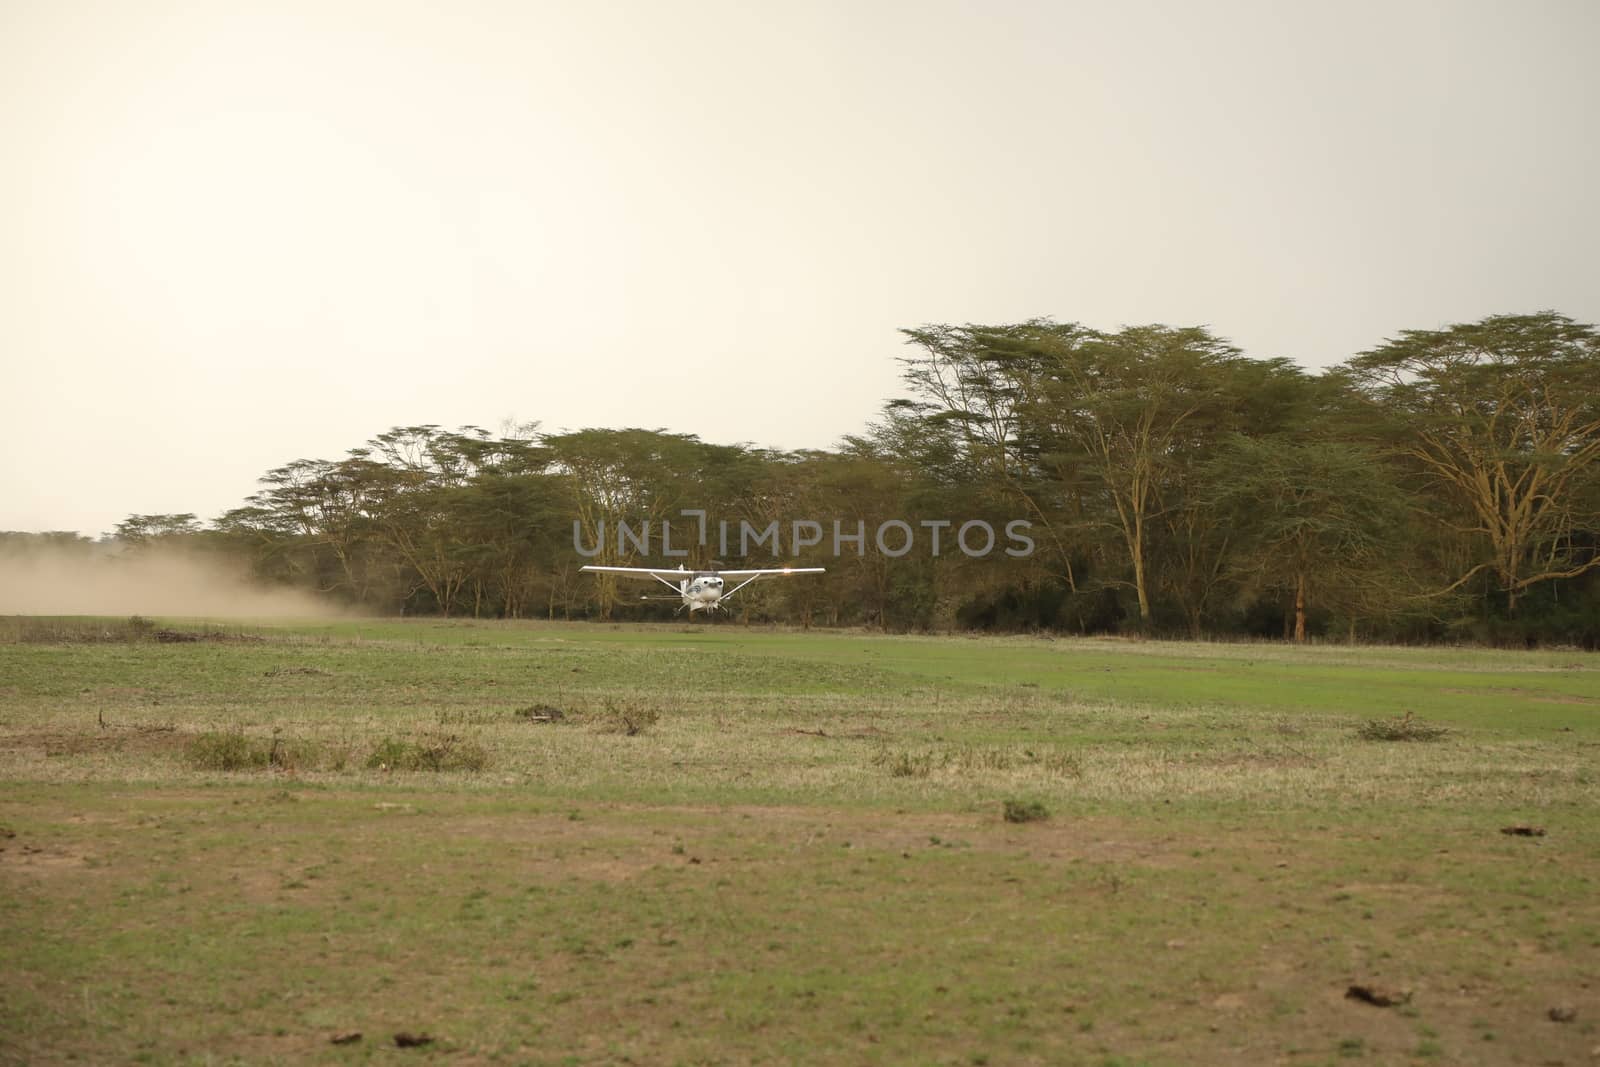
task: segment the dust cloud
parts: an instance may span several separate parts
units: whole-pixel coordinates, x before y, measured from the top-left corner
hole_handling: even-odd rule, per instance
[[[250,581],[241,565],[209,555],[155,549],[108,553],[38,546],[19,552],[0,552],[0,615],[164,615],[220,617],[304,617],[337,614],[330,606],[303,592],[267,588]]]

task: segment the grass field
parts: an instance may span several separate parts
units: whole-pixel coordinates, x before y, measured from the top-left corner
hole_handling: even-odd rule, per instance
[[[0,1060],[7,1062],[920,1063],[998,1064],[1385,1063],[1600,1063],[1600,660],[1588,654],[795,633],[741,628],[367,621],[266,624],[0,619]],[[1369,737],[1409,712],[1412,733],[1444,727],[1431,741]],[[1388,1007],[1348,998],[1352,983],[1399,993]],[[400,1050],[397,1031],[433,1040]]]

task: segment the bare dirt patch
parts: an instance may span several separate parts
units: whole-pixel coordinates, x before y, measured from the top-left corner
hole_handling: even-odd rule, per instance
[[[93,733],[60,731],[46,731],[0,735],[0,746],[24,752],[36,752],[48,758],[92,754],[170,755],[182,752],[187,737],[170,725],[157,724],[101,730]]]
[[[0,844],[0,866],[7,870],[47,876],[53,874],[78,870],[88,866],[89,858],[87,853],[57,846],[38,846],[12,839]]]

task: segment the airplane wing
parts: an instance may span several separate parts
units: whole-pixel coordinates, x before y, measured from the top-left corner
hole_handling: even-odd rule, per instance
[[[722,599],[726,600],[750,584],[765,576],[774,576],[823,573],[825,568],[788,568],[741,570],[721,570],[717,572],[720,576],[733,579],[743,579],[724,593]]]
[[[660,581],[679,581],[693,577],[694,571],[675,568],[643,568],[585,565],[579,569],[586,572],[607,573],[627,577],[647,579],[654,579]]]
[[[714,572],[725,578],[748,578],[771,575],[814,574],[824,573],[826,568],[816,567],[796,567],[790,568],[733,570],[723,569]]]
[[[676,592],[681,588],[678,583],[694,577],[697,572],[679,568],[643,568],[585,565],[579,569],[586,572],[613,574],[622,577],[652,579],[662,583]],[[804,574],[818,574],[826,572],[824,567],[787,567],[766,569],[720,570],[713,572],[723,578],[736,580],[737,584],[721,596],[723,600],[730,598],[741,589],[762,577]]]

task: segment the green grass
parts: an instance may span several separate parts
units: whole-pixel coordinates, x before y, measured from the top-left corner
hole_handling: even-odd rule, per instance
[[[1600,1022],[1600,660],[1585,654],[802,634],[725,626],[622,626],[344,620],[261,625],[165,619],[144,627],[117,620],[0,620],[0,779],[0,1007],[0,1061],[355,1062],[374,1058],[519,1063],[809,1063],[1584,1062]],[[1363,740],[1367,723],[1418,722],[1449,731],[1426,745]],[[1356,980],[1415,991],[1405,1008],[1379,1009],[1343,999]],[[433,1034],[427,1049],[378,1051],[400,1029]],[[1537,840],[1499,834],[1511,822],[1546,827]],[[204,641],[157,641],[155,629],[208,634]],[[1574,1023],[1550,1022],[1549,1007],[1577,1005]]]

